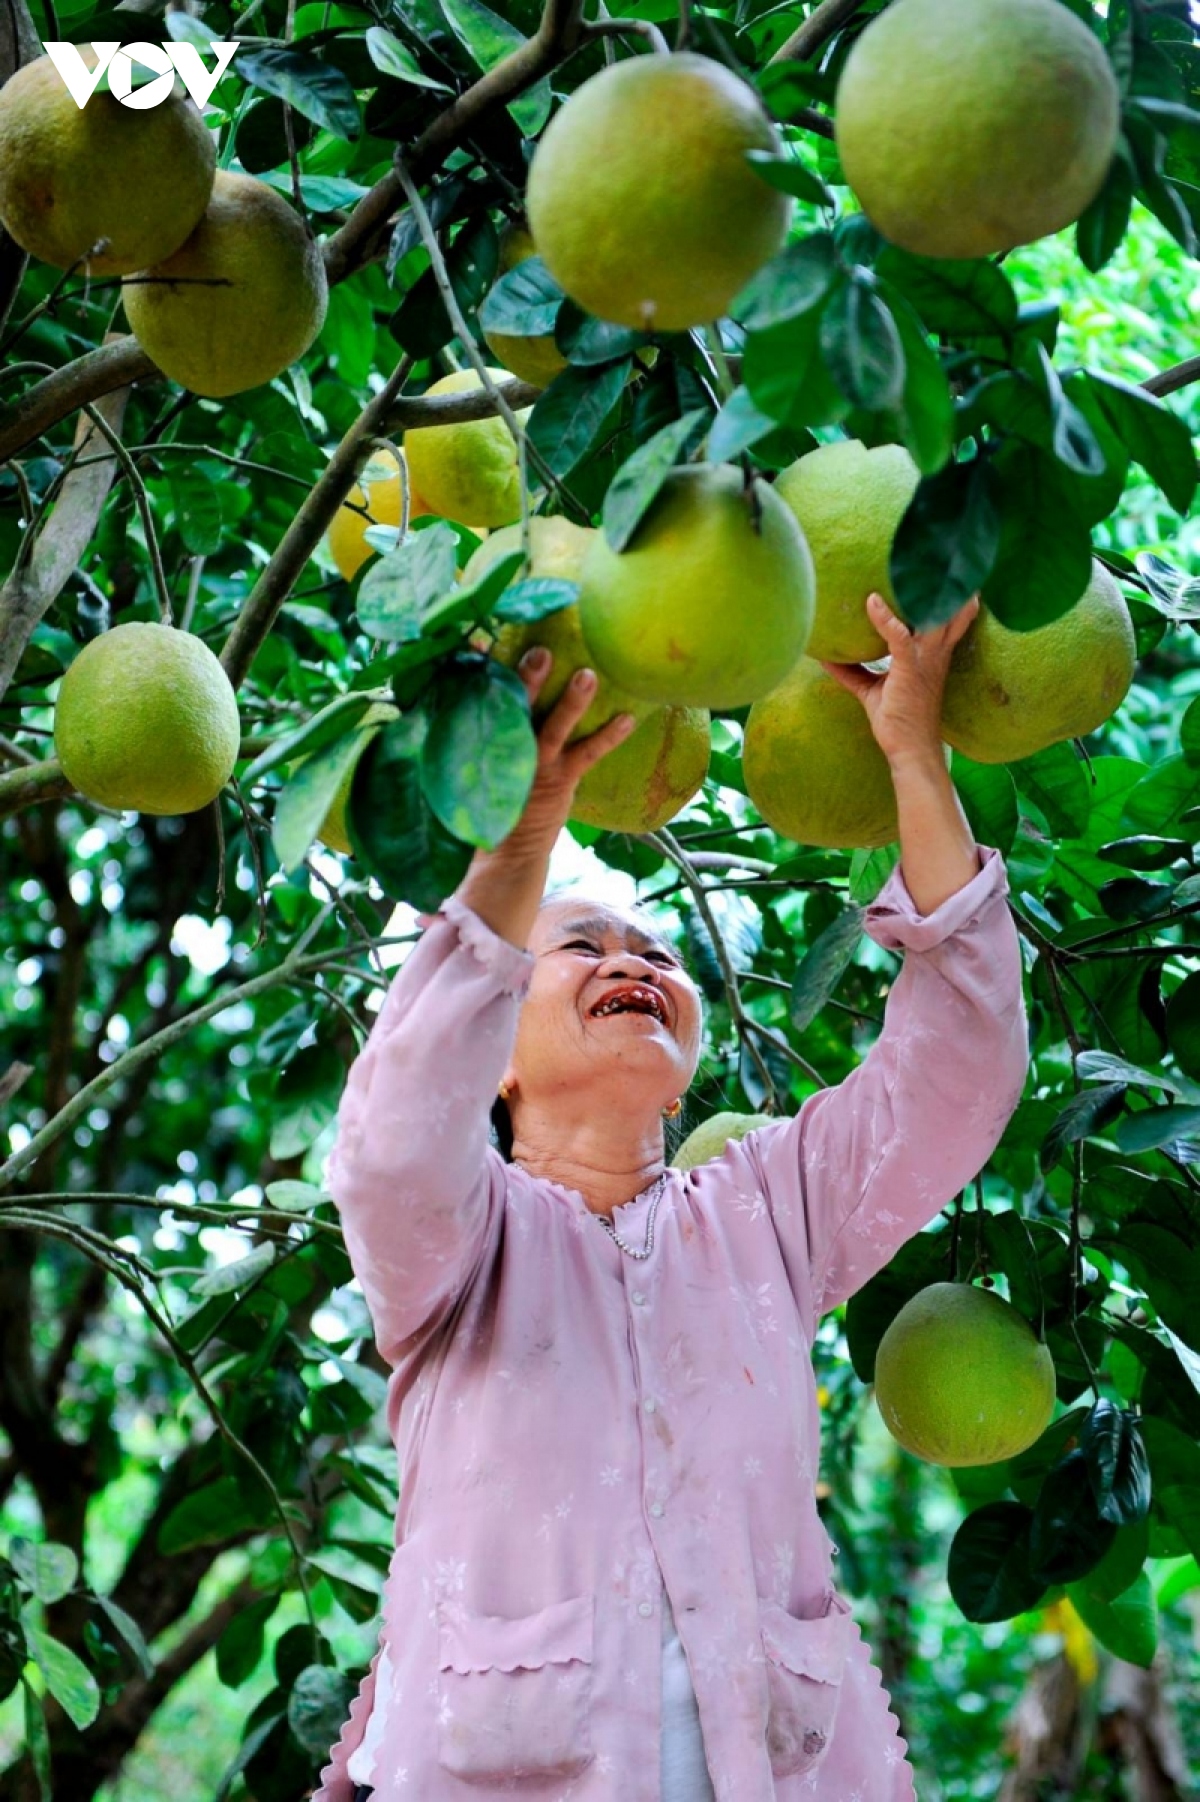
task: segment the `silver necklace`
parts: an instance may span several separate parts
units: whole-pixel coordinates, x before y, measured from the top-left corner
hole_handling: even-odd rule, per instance
[[[646,1259],[652,1252],[655,1217],[662,1195],[666,1179],[665,1170],[652,1186],[650,1192],[653,1197],[649,1211],[647,1239],[644,1248],[640,1250],[628,1245],[619,1237],[608,1216],[598,1213],[594,1216],[622,1251],[637,1259]]]

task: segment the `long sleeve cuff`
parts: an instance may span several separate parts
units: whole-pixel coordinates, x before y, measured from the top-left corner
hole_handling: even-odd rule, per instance
[[[455,926],[462,944],[471,950],[482,966],[495,979],[498,990],[522,998],[529,987],[535,960],[529,951],[519,948],[499,935],[473,910],[452,893],[437,912]]]
[[[864,921],[864,930],[883,948],[894,951],[927,951],[939,945],[949,936],[976,921],[986,911],[1004,899],[1009,892],[1005,862],[996,849],[979,845],[980,869],[976,875],[927,915],[919,914],[898,864],[869,908]]]

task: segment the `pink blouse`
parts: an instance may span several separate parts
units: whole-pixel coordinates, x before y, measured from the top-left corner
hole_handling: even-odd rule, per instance
[[[384,1646],[391,1674],[372,1775],[375,1802],[431,1802],[527,1795],[543,1802],[659,1802],[665,1588],[689,1667],[716,1802],[914,1802],[912,1771],[880,1675],[832,1578],[831,1544],[815,1505],[820,1426],[810,1351],[818,1319],[854,1293],[970,1181],[992,1152],[1021,1093],[1028,1057],[1020,959],[1001,857],[984,848],[978,874],[927,917],[919,915],[897,869],[866,915],[876,943],[905,954],[875,1046],[847,1079],[689,1173],[669,1172],[647,1261],[623,1254],[576,1191],[504,1162],[488,1142],[488,1118],[534,963],[452,895],[397,973],[346,1083],[327,1179],[390,1376],[385,1409],[401,1475],[394,1550],[383,1588],[381,1640],[312,1801],[351,1802],[348,1762],[365,1735]],[[646,1192],[616,1210],[613,1223],[629,1245],[646,1243]]]

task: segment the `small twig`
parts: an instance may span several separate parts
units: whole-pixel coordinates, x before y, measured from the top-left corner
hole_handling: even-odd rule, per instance
[[[675,45],[675,53],[690,49],[692,42],[692,22],[690,0],[678,0],[678,8],[679,14]]]
[[[809,17],[799,26],[769,60],[771,64],[789,60],[808,61],[815,57],[834,34],[857,10],[862,0],[821,0]]]
[[[650,21],[636,19],[607,17],[583,24],[583,35],[585,39],[612,36],[638,35],[645,39],[655,54],[670,55],[670,47],[661,31]]]

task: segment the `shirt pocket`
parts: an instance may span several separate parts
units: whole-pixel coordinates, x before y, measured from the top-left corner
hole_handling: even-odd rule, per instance
[[[491,1783],[512,1779],[574,1776],[595,1758],[591,1734],[594,1596],[587,1593],[518,1618],[465,1614],[439,1601],[439,1666],[438,1763],[466,1783]]]
[[[850,1610],[835,1593],[830,1595],[826,1615],[800,1619],[778,1604],[760,1599],[760,1622],[768,1690],[767,1744],[773,1775],[780,1778],[810,1772],[823,1760],[831,1740],[854,1628]]]

